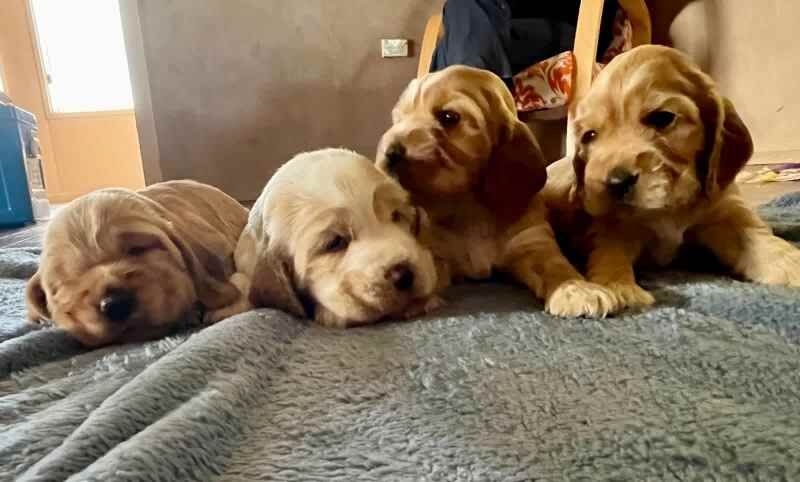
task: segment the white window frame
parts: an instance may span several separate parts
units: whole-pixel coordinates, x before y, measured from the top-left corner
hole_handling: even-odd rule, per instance
[[[104,110],[100,111],[72,112],[58,112],[53,109],[47,79],[47,70],[42,51],[42,46],[36,22],[33,4],[33,0],[27,0],[26,4],[28,24],[32,37],[35,54],[41,92],[44,99],[46,117],[50,119],[88,117],[128,116],[135,113],[135,109]],[[63,0],[66,1],[74,1],[72,0]]]

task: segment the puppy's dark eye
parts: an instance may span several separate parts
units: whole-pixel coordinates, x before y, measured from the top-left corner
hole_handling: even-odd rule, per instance
[[[597,136],[597,131],[593,130],[587,130],[581,137],[580,143],[584,144],[588,144],[592,142]]]
[[[442,110],[435,113],[437,119],[442,126],[448,128],[456,125],[460,120],[460,115],[456,112],[448,110]]]
[[[646,115],[642,121],[646,125],[659,130],[663,129],[669,126],[674,122],[676,115],[671,112],[663,110],[656,110]]]
[[[128,248],[128,256],[140,256],[142,255],[150,250],[151,249],[146,246],[134,246],[130,248]]]
[[[332,253],[339,252],[344,250],[348,247],[350,243],[350,239],[344,236],[336,235],[329,240],[324,246],[323,251],[327,253]]]
[[[128,249],[127,254],[130,256],[137,257],[141,256],[152,250],[156,248],[156,246],[133,246]]]
[[[401,212],[398,210],[396,210],[392,212],[391,219],[393,223],[397,223],[403,220],[403,216]]]

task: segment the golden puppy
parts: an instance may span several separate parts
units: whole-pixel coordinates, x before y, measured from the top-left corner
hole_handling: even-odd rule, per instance
[[[237,273],[231,279],[245,296],[235,305],[210,314],[213,321],[254,307],[276,307],[302,317],[309,317],[326,326],[344,327],[377,321],[388,316],[415,314],[433,308],[439,301],[435,294],[437,278],[431,253],[418,242],[417,237],[423,234],[425,215],[410,204],[408,194],[394,181],[380,173],[369,159],[344,149],[327,149],[298,155],[279,169],[267,184],[253,208],[236,250]]]
[[[751,156],[753,148],[750,134],[729,101],[722,97],[713,81],[678,50],[648,44],[617,57],[600,73],[587,96],[576,105],[574,124],[577,143],[574,159],[562,159],[548,168],[549,178],[544,194],[557,216],[588,258],[588,278],[611,289],[623,306],[652,305],[654,298],[636,284],[633,265],[642,258],[662,266],[672,261],[679,247],[686,242],[699,244],[711,250],[722,262],[744,278],[762,283],[800,286],[800,250],[773,235],[769,227],[744,203],[733,180]]]
[[[233,253],[239,236],[247,220],[247,210],[217,188],[191,181],[171,181],[153,185],[137,192],[121,189],[106,189],[80,197],[58,212],[47,227],[39,269],[27,285],[27,304],[31,321],[50,320],[88,346],[98,346],[118,341],[140,340],[163,335],[199,302],[207,309],[217,309],[238,300],[238,289],[226,281],[233,271]]]
[[[414,202],[425,208],[431,219],[433,248],[442,268],[441,278],[487,279],[495,268],[509,272],[545,301],[546,309],[553,314],[565,316],[603,316],[613,311],[615,304],[612,295],[601,286],[587,282],[562,254],[554,237],[543,202],[535,195],[545,183],[546,175],[541,151],[530,130],[518,120],[512,96],[500,78],[490,72],[463,66],[454,66],[413,81],[401,96],[392,113],[393,126],[383,135],[378,148],[377,163],[380,169],[395,177],[411,192]]]

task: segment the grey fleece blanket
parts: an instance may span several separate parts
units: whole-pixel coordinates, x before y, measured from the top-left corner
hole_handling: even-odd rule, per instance
[[[525,289],[499,284],[464,285],[450,291],[448,307],[425,319],[341,331],[322,328],[267,309],[232,317],[208,328],[184,331],[158,341],[86,351],[54,329],[34,331],[23,324],[23,283],[36,267],[36,251],[0,252],[0,463],[0,479],[29,481],[72,480],[226,480],[346,481],[701,480],[800,480],[800,291],[744,283],[720,276],[676,271],[643,277],[643,284],[656,294],[656,307],[603,320],[559,319],[546,315]],[[800,196],[783,198],[762,210],[780,235],[800,242]]]

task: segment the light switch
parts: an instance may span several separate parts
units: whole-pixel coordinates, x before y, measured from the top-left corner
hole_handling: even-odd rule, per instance
[[[381,39],[381,54],[383,58],[392,57],[409,57],[409,43],[408,39]]]

